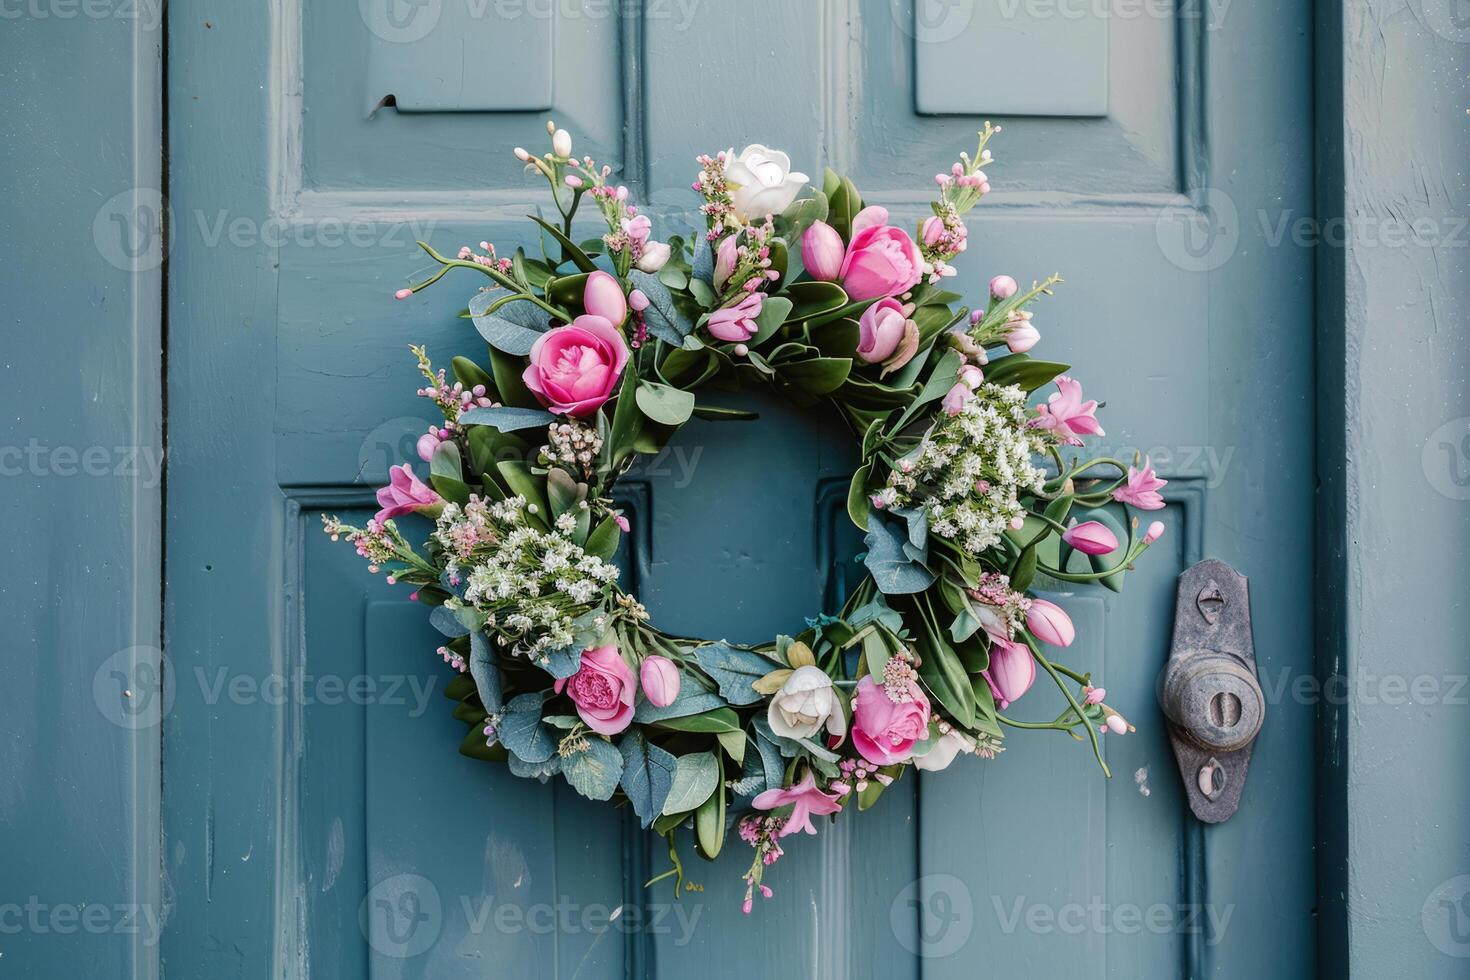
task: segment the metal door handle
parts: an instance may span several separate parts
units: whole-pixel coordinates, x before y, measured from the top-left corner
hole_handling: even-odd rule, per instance
[[[1172,651],[1165,669],[1159,697],[1192,811],[1203,822],[1216,823],[1227,819],[1238,807],[1255,739],[1264,722],[1266,703],[1257,675],[1250,617],[1247,579],[1224,562],[1211,559],[1193,566],[1179,576]]]

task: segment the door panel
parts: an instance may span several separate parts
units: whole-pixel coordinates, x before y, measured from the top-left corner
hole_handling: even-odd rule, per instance
[[[1187,813],[1153,688],[1170,640],[1174,575],[1209,554],[1251,575],[1261,669],[1309,672],[1311,307],[1309,259],[1290,247],[1266,249],[1255,215],[1310,207],[1307,4],[1232,5],[1217,23],[1190,11],[1077,24],[1009,5],[863,0],[705,4],[424,2],[429,28],[400,0],[347,5],[180,0],[170,11],[171,194],[178,228],[170,274],[168,659],[180,683],[165,729],[167,872],[175,902],[164,942],[165,968],[184,976],[847,976],[1304,975],[1312,969],[1311,708],[1272,702],[1239,814],[1206,830]],[[717,863],[690,868],[702,892],[641,885],[668,865],[662,848],[606,807],[455,754],[465,727],[451,717],[434,635],[417,609],[317,531],[318,511],[359,512],[428,422],[406,345],[422,341],[439,360],[483,349],[458,312],[477,281],[392,303],[391,293],[422,269],[415,237],[450,252],[462,244],[531,245],[523,217],[538,200],[508,150],[538,143],[545,114],[574,131],[579,149],[615,165],[662,229],[693,206],[687,187],[694,154],[757,141],[784,148],[813,177],[829,161],[907,224],[922,214],[930,174],[946,167],[985,117],[1006,113],[990,200],[975,213],[961,280],[973,292],[998,271],[1029,279],[1060,269],[1070,280],[1036,310],[1048,354],[1069,361],[1104,406],[1105,449],[1148,452],[1168,479],[1167,537],[1129,577],[1127,593],[1061,593],[1080,630],[1071,661],[1096,675],[1140,731],[1104,742],[1114,779],[1104,782],[1085,748],[1055,733],[1017,733],[1000,758],[896,784],[874,809],[791,843],[767,880],[777,893],[748,920],[738,911],[749,850],[733,838]],[[701,636],[763,641],[837,605],[860,571],[841,502],[854,448],[836,421],[749,391],[726,401],[759,409],[760,423],[693,423],[664,457],[643,462],[625,487],[636,530],[623,566],[661,625]],[[358,696],[269,699],[210,694],[225,679],[307,675],[360,685]],[[1218,231],[1220,193],[1235,211],[1228,262],[1199,252],[1200,231]],[[1052,718],[1056,698],[1039,685],[1017,713]],[[1052,58],[1022,80],[996,66]],[[1011,32],[1018,47],[965,75]],[[276,235],[211,234],[237,220]]]

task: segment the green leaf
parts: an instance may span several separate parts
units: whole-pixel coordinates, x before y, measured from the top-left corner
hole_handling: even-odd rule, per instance
[[[849,178],[841,177],[835,190],[828,194],[829,204],[827,222],[840,234],[844,241],[850,241],[852,233],[852,221],[864,206],[857,188]]]
[[[785,318],[788,322],[797,322],[841,309],[848,304],[848,295],[837,283],[818,281],[804,281],[790,284],[783,292],[783,297],[788,299],[792,304],[792,308]]]
[[[663,815],[672,815],[694,811],[714,793],[719,784],[721,768],[718,758],[713,752],[700,752],[678,756],[671,788],[662,808]]]
[[[985,370],[985,381],[1002,386],[1016,385],[1028,393],[1040,388],[1068,370],[1071,366],[1061,363],[1036,360],[1025,354],[1012,354],[992,362]]]
[[[556,417],[543,409],[534,409],[503,406],[499,407],[475,407],[462,412],[458,420],[461,424],[470,425],[490,426],[504,433],[533,428],[545,428],[556,421]]]
[[[750,685],[754,682],[782,665],[753,650],[735,646],[720,641],[695,647],[690,654],[700,668],[717,683],[721,695],[730,703],[736,705],[754,704],[763,696]]]
[[[520,460],[502,460],[497,463],[497,469],[501,477],[514,494],[524,497],[529,504],[535,506],[537,510],[533,517],[537,518],[540,522],[549,526],[549,502],[546,495],[543,481],[532,473],[528,464]]]
[[[478,332],[492,346],[509,354],[520,356],[529,354],[535,342],[542,336],[548,325],[547,314],[527,299],[517,299],[502,291],[489,290],[477,293],[469,302],[469,311]],[[496,304],[500,304],[493,313],[488,311]]]
[[[638,408],[650,419],[663,425],[680,426],[689,419],[695,407],[695,395],[691,392],[654,382],[642,381],[636,390],[635,397]]]
[[[732,732],[720,732],[715,735],[718,742],[735,764],[739,765],[743,763],[747,747],[747,737],[743,731],[736,731]]]
[[[490,347],[489,352],[496,390],[500,396],[500,400],[507,405],[532,408],[540,407],[540,403],[526,387],[522,378],[525,366],[524,359]]]
[[[470,492],[463,478],[463,467],[460,453],[456,443],[447,440],[438,444],[430,460],[430,483],[438,494],[448,500],[462,505],[468,501]]]
[[[935,576],[925,565],[926,555],[922,558],[915,555],[911,549],[910,536],[902,525],[883,512],[875,511],[870,514],[868,532],[864,540],[868,550],[864,562],[880,592],[886,595],[912,594],[924,591],[933,583]]]
[[[556,739],[542,721],[542,694],[533,692],[519,695],[506,704],[496,735],[509,751],[523,761],[529,763],[539,763],[549,760],[556,749]]]
[[[677,761],[673,755],[646,740],[636,729],[623,736],[620,747],[623,762],[622,781],[623,790],[644,828],[648,828],[663,811],[664,804],[672,787]]]
[[[470,673],[475,691],[485,709],[491,713],[500,713],[503,709],[502,688],[499,669],[495,662],[490,642],[483,634],[477,631],[471,635],[471,656],[469,660]]]
[[[642,422],[642,417],[637,407],[634,392],[637,382],[636,373],[627,369],[621,382],[608,437],[605,441],[604,454],[612,469],[616,469],[632,451],[632,446]]]
[[[594,529],[583,547],[585,552],[604,561],[610,560],[616,552],[622,533],[614,517],[608,516]]]
[[[569,261],[573,262],[581,271],[589,273],[597,268],[592,259],[585,254],[582,249],[559,229],[536,215],[527,215],[538,224],[562,247],[562,262]]]
[[[545,292],[548,301],[560,307],[582,307],[586,284],[590,274],[586,272],[582,272],[550,280],[547,284]]]
[[[546,479],[547,492],[553,520],[565,513],[572,512],[587,497],[588,486],[575,480],[563,469],[555,468],[548,471]]]
[[[926,623],[914,630],[920,654],[919,675],[930,690],[956,721],[965,727],[973,727],[975,715],[975,697],[968,675],[954,650],[940,638],[933,635]]]
[[[739,718],[730,707],[721,707],[697,714],[660,720],[652,723],[659,727],[675,731],[698,733],[716,733],[736,731],[740,730]]]
[[[858,321],[846,316],[825,321],[819,324],[808,323],[808,335],[810,340],[824,355],[830,357],[855,358],[861,341],[861,328]]]
[[[786,380],[813,395],[821,396],[829,394],[841,386],[851,372],[853,362],[850,358],[816,357],[777,365],[777,372]]]
[[[639,724],[662,724],[668,721],[719,709],[726,706],[726,702],[716,693],[703,690],[695,684],[685,684],[673,703],[667,706],[659,707],[646,700],[639,702],[635,710],[634,721]]]
[[[630,282],[648,297],[650,304],[644,312],[645,322],[655,336],[675,346],[681,346],[685,337],[694,331],[694,323],[679,310],[668,287],[655,276],[635,269],[629,275]]]
[[[488,744],[481,725],[475,724],[470,729],[465,736],[459,748],[460,754],[472,758],[486,761],[501,762],[506,761],[507,753],[503,745],[496,744],[492,745]]]
[[[451,365],[455,377],[468,389],[472,389],[478,385],[484,385],[488,391],[495,392],[493,378],[470,359],[462,356],[456,356],[452,358]]]
[[[871,505],[866,486],[872,467],[872,462],[865,463],[854,472],[850,484],[847,499],[847,511],[850,518],[859,529],[868,531],[869,515]]]
[[[696,838],[702,855],[709,860],[714,860],[720,853],[723,843],[726,829],[725,814],[725,795],[723,787],[717,785],[716,789],[695,812],[695,824]]]
[[[761,310],[755,319],[757,330],[748,342],[751,347],[758,346],[774,334],[787,320],[793,308],[792,300],[779,296],[774,297],[768,296],[763,300]]]
[[[620,750],[604,738],[589,735],[586,740],[587,749],[563,759],[562,773],[570,784],[582,795],[592,800],[603,801],[610,800],[619,785],[624,766]]]
[[[1021,552],[1011,567],[1009,575],[1011,580],[1011,587],[1019,592],[1025,592],[1030,586],[1034,580],[1037,568],[1037,546],[1032,544]]]
[[[745,410],[728,408],[716,406],[704,406],[696,405],[693,411],[693,416],[712,421],[751,421],[759,418],[758,413]]]

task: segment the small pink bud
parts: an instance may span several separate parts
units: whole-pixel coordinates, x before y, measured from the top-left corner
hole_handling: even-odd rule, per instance
[[[835,281],[839,276],[845,255],[846,247],[840,235],[833,227],[822,221],[817,221],[810,226],[803,235],[802,244],[803,263],[809,275],[820,281]]]
[[[1160,521],[1155,520],[1151,522],[1146,531],[1144,538],[1145,544],[1151,544],[1159,539],[1165,532],[1165,525]]]
[[[1072,547],[1086,554],[1096,556],[1110,554],[1118,548],[1118,541],[1112,531],[1105,525],[1097,521],[1078,523],[1074,522],[1062,535],[1063,540]]]
[[[960,368],[958,374],[959,379],[968,387],[973,390],[978,388],[984,382],[984,375],[982,369],[972,364],[967,364]]]
[[[407,288],[403,288],[396,291],[394,295],[396,300],[405,300],[409,298],[413,295],[413,291]]]
[[[569,174],[564,179],[565,184],[574,189],[578,189],[582,187],[584,182],[583,182],[582,178],[574,174]]]
[[[1040,341],[1040,332],[1027,321],[1020,321],[1017,326],[1007,331],[1006,335],[1006,342],[1009,349],[1014,353],[1022,353],[1028,351]]]
[[[587,314],[603,317],[616,326],[622,323],[627,314],[627,306],[622,287],[614,276],[602,270],[596,270],[589,275],[584,287],[584,309]]]
[[[1004,300],[1012,297],[1016,294],[1018,287],[1015,279],[1008,275],[999,275],[991,279],[989,286],[990,293],[995,299]]]
[[[1117,714],[1112,714],[1107,716],[1106,721],[1106,727],[1115,734],[1121,735],[1127,733],[1128,729],[1128,724],[1122,716]]]
[[[641,312],[649,307],[650,301],[648,297],[640,290],[634,288],[628,296],[628,302],[635,311]]]
[[[1103,688],[1096,688],[1089,685],[1086,689],[1084,699],[1084,704],[1089,705],[1095,705],[1103,701],[1107,691]]]
[[[516,158],[522,162],[528,162],[530,158],[530,153],[524,148],[518,146],[514,148],[513,152]]]
[[[984,311],[978,309],[971,312],[969,316],[969,319],[972,326],[978,325],[984,316]]]
[[[944,222],[938,215],[926,218],[921,227],[921,237],[924,244],[932,246],[942,237],[945,231]]]
[[[748,345],[739,342],[733,349],[734,354],[739,357],[746,357],[749,353]]]
[[[430,461],[441,440],[434,434],[427,433],[419,437],[416,444],[416,450],[421,459],[426,462]]]
[[[644,659],[640,669],[640,676],[643,692],[650,702],[658,707],[667,707],[677,698],[681,685],[680,674],[675,664],[667,658],[659,655],[652,655]]]
[[[624,534],[630,531],[631,525],[627,517],[621,514],[613,515],[614,522]]]

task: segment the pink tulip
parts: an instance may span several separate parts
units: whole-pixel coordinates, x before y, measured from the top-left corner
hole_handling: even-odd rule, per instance
[[[928,218],[921,224],[921,240],[927,246],[932,246],[942,239],[945,233],[944,221],[936,215]]]
[[[992,278],[989,285],[989,290],[992,297],[999,300],[1005,300],[1014,296],[1018,289],[1018,285],[1015,279],[1008,275],[999,275]]]
[[[713,274],[713,284],[716,290],[722,290],[735,270],[738,259],[738,244],[736,235],[730,235],[721,240],[717,248]]]
[[[886,374],[903,366],[916,354],[919,340],[917,325],[905,313],[903,305],[895,299],[885,298],[864,311],[860,318],[860,342],[857,352],[859,359],[868,364],[884,364]]]
[[[423,461],[428,462],[432,459],[433,454],[442,440],[437,430],[432,428],[429,432],[419,437],[416,443],[416,452]]]
[[[735,306],[722,308],[710,314],[706,324],[709,333],[717,339],[727,342],[741,342],[749,340],[758,332],[758,325],[755,318],[759,315],[763,305],[763,296],[759,293],[748,293]]]
[[[752,801],[753,808],[767,811],[786,806],[792,806],[792,813],[777,835],[784,836],[801,831],[814,836],[818,832],[809,818],[813,815],[823,816],[840,812],[841,806],[836,795],[829,795],[816,786],[813,773],[809,771],[804,779],[790,788],[767,790],[756,796]]]
[[[1095,415],[1097,404],[1095,400],[1083,401],[1081,384],[1069,376],[1063,375],[1055,379],[1058,391],[1052,394],[1046,403],[1037,407],[1038,417],[1031,422],[1032,426],[1053,431],[1065,445],[1081,445],[1080,435],[1104,435]]]
[[[573,702],[582,721],[599,734],[610,736],[619,733],[628,727],[633,718],[635,682],[632,672],[622,658],[616,646],[610,645],[584,650],[578,672],[569,678],[557,679],[553,689],[560,694],[564,689]]]
[[[886,209],[876,205],[863,209],[852,221],[852,237],[843,260],[839,277],[850,299],[856,301],[902,294],[917,284],[922,276],[922,262],[916,244],[904,230],[887,224],[888,214]]]
[[[802,251],[803,263],[809,275],[818,281],[836,281],[841,273],[846,247],[839,233],[825,222],[817,221],[807,229],[802,240]]]
[[[1151,465],[1151,461],[1146,457],[1142,469],[1128,468],[1126,483],[1113,492],[1113,498],[1117,501],[1128,504],[1143,510],[1155,510],[1164,508],[1165,503],[1158,491],[1167,485],[1167,481],[1159,478]]]
[[[1019,318],[1005,331],[1005,340],[1008,347],[1013,353],[1023,353],[1033,348],[1042,339],[1039,331],[1030,323],[1029,319]]]
[[[1160,521],[1152,521],[1148,527],[1145,534],[1144,539],[1145,544],[1151,544],[1164,535],[1165,531],[1165,525]]]
[[[1027,626],[1031,633],[1042,642],[1053,646],[1066,647],[1071,645],[1075,638],[1075,626],[1064,610],[1048,600],[1033,598],[1026,616]]]
[[[953,416],[960,414],[968,400],[973,397],[973,391],[962,381],[958,381],[946,394],[942,400],[942,408],[948,415]]]
[[[584,309],[587,314],[602,317],[615,326],[621,324],[627,315],[627,303],[621,286],[615,277],[603,270],[596,270],[589,275],[584,288]]]
[[[537,338],[530,353],[530,362],[523,374],[524,383],[548,409],[555,413],[583,417],[591,414],[610,398],[626,365],[629,354],[624,340],[610,321],[601,315],[585,314],[576,318],[571,325],[554,328]]]
[[[1022,644],[1007,640],[992,638],[989,665],[982,673],[999,708],[1005,710],[1028,691],[1034,682],[1036,674],[1035,663],[1028,647]]]
[[[1088,555],[1097,556],[1109,554],[1117,549],[1118,542],[1113,532],[1105,525],[1097,521],[1089,521],[1078,523],[1074,521],[1062,535],[1063,540],[1072,547]]]
[[[375,515],[374,520],[380,523],[399,516],[442,505],[442,499],[435,491],[418,479],[407,463],[389,469],[390,483],[377,491],[376,496],[380,509]]]
[[[965,364],[958,371],[958,379],[972,390],[977,390],[984,381],[984,374],[981,368],[973,364]]]
[[[681,686],[681,678],[676,665],[668,658],[658,655],[649,655],[643,662],[640,668],[640,678],[643,691],[648,700],[657,707],[665,707],[673,703],[679,693]]]

